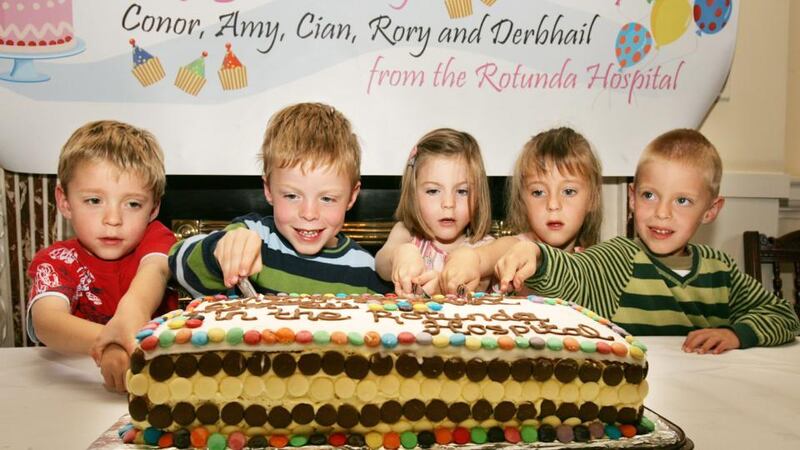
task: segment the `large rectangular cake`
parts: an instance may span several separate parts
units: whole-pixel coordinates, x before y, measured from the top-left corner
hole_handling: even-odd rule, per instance
[[[140,331],[127,378],[131,424],[120,432],[126,442],[216,449],[271,446],[346,445],[388,449],[426,447],[436,444],[459,444],[495,442],[577,441],[628,436],[652,430],[652,423],[643,417],[643,400],[647,394],[645,347],[614,324],[577,305],[558,299],[471,295],[466,298],[436,296],[432,299],[369,295],[290,295],[241,298],[219,296],[193,300],[184,311],[175,311],[152,321]]]

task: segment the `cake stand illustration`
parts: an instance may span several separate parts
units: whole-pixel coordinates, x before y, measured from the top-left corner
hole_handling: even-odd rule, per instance
[[[75,44],[72,48],[62,51],[50,53],[8,53],[0,52],[0,59],[13,59],[13,65],[10,72],[0,73],[0,80],[22,83],[27,83],[44,82],[50,80],[50,75],[44,73],[38,72],[34,64],[34,60],[62,58],[72,56],[83,52],[86,48],[85,42],[79,38],[75,38]]]

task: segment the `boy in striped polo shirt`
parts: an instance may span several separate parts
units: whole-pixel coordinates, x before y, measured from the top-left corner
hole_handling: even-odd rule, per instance
[[[729,349],[777,345],[793,341],[798,330],[798,319],[787,302],[766,291],[760,282],[740,271],[731,257],[710,247],[688,243],[699,226],[715,220],[725,200],[718,195],[722,169],[721,160],[714,146],[701,134],[695,130],[681,129],[668,132],[658,137],[647,146],[638,164],[633,185],[629,187],[629,205],[633,213],[637,239],[618,237],[588,248],[584,253],[572,254],[554,249],[546,245],[522,242],[517,244],[498,261],[496,269],[503,290],[519,288],[523,281],[540,295],[564,297],[590,308],[636,335],[688,335],[683,344],[683,351],[718,354]]]
[[[303,103],[290,106],[276,113],[269,121],[261,150],[264,195],[274,211],[272,216],[263,216],[253,213],[235,219],[222,231],[192,237],[179,242],[170,251],[169,266],[180,284],[194,296],[213,294],[236,286],[241,279],[249,278],[259,293],[347,293],[388,292],[392,288],[375,273],[373,256],[341,232],[346,212],[354,205],[360,189],[360,146],[347,118],[331,106],[315,103]]]

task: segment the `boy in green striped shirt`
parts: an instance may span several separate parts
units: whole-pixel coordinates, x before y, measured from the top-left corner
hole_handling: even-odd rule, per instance
[[[798,319],[788,302],[766,291],[759,281],[741,272],[731,257],[710,247],[688,243],[699,226],[715,220],[725,200],[718,195],[722,169],[721,160],[714,146],[696,130],[681,129],[668,132],[658,137],[646,147],[638,164],[633,185],[629,187],[629,206],[632,211],[637,239],[618,237],[588,248],[584,253],[569,254],[540,243],[525,242],[498,244],[488,251],[496,254],[511,247],[497,262],[495,269],[502,291],[518,289],[524,282],[538,294],[565,298],[587,307],[608,318],[634,335],[688,335],[683,344],[684,351],[717,354],[731,349],[784,344],[794,340],[798,329]],[[471,281],[471,277],[464,278],[466,260],[451,262],[457,266],[451,273],[445,268],[442,279],[451,284]],[[470,267],[486,267],[473,261]]]
[[[332,106],[316,103],[302,103],[287,107],[276,113],[269,121],[261,150],[264,195],[274,211],[272,216],[263,216],[253,213],[235,219],[222,231],[192,237],[179,242],[170,250],[169,267],[181,285],[194,296],[218,293],[236,286],[241,279],[248,278],[259,293],[384,293],[391,290],[391,286],[376,275],[373,256],[341,232],[346,212],[353,206],[360,190],[360,146],[348,120]]]

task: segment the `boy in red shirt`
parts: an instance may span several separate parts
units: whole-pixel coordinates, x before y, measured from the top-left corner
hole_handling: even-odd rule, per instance
[[[30,338],[60,352],[91,354],[100,367],[107,389],[124,392],[124,376],[129,364],[129,354],[135,344],[135,333],[161,305],[159,313],[178,307],[176,294],[165,294],[170,273],[167,264],[167,252],[176,239],[170,230],[156,220],[166,183],[162,151],[154,137],[147,131],[114,121],[98,121],[89,123],[75,131],[63,147],[59,158],[58,179],[55,194],[58,209],[74,228],[75,238],[56,243],[36,253],[28,272],[33,284],[28,298],[27,328]]]

